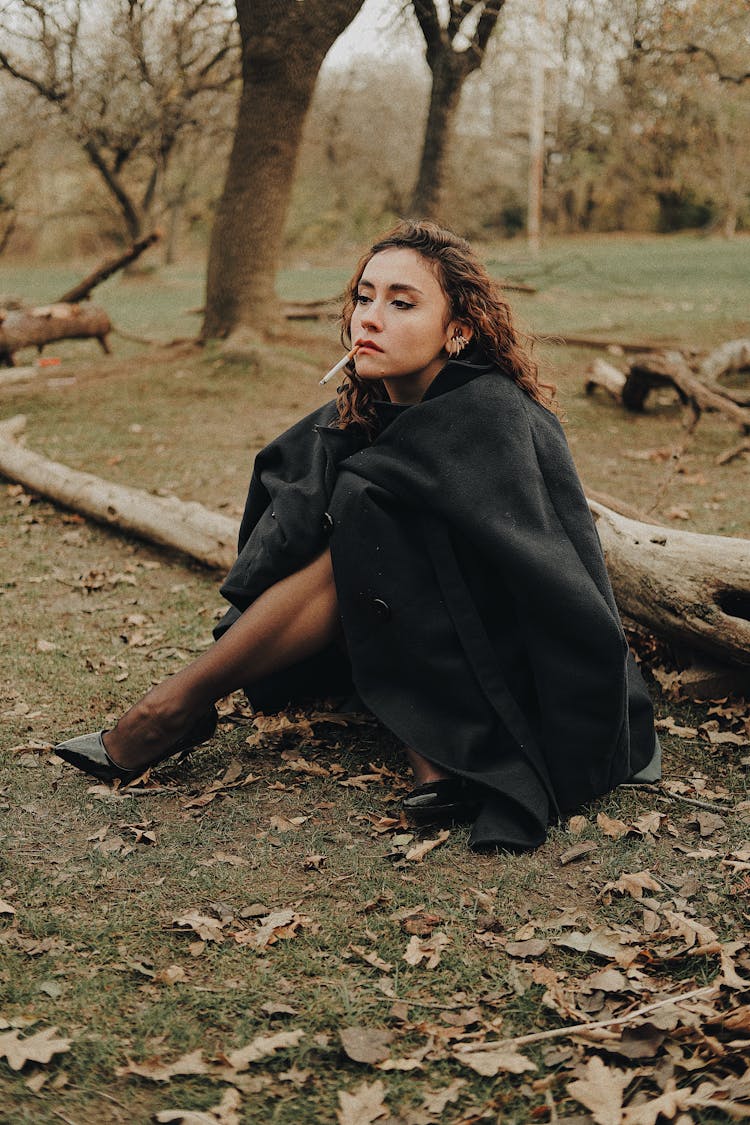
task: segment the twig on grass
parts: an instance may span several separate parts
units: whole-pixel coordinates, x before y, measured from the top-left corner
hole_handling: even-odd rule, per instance
[[[127,1111],[127,1106],[110,1095],[100,1090],[96,1089],[92,1091],[102,1098],[107,1100]],[[81,1087],[72,1085],[68,1085],[67,1089],[86,1093],[87,1091]]]
[[[688,420],[684,425],[685,435],[679,444],[673,450],[665,473],[655,489],[652,502],[646,512],[647,517],[655,512],[675,478],[682,460],[692,443],[701,414],[693,411]]]
[[[77,1125],[77,1123],[72,1121],[71,1119],[63,1115],[62,1113],[55,1109],[52,1109],[53,1114],[58,1117],[64,1122],[68,1125]]]
[[[198,337],[177,337],[166,341],[142,336],[114,327],[112,333],[128,341],[140,344],[147,347],[168,349],[179,345],[190,344],[198,347],[202,344]]]
[[[569,1036],[586,1031],[616,1026],[631,1022],[655,1010],[673,1004],[678,1004],[700,996],[714,995],[719,991],[717,986],[711,985],[646,1005],[627,1014],[602,1020],[576,1024],[560,1028],[519,1036],[511,1039],[488,1041],[472,1045],[477,1050],[489,1050],[511,1046],[517,1047],[536,1042]]]
[[[723,804],[689,797],[679,794],[661,791],[659,795],[659,799],[664,799],[678,801],[713,812],[736,813],[737,809],[733,806]]]

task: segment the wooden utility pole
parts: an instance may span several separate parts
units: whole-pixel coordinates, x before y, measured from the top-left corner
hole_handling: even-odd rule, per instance
[[[538,17],[535,42],[531,52],[531,78],[530,101],[528,182],[527,205],[527,233],[529,248],[534,253],[539,252],[541,241],[543,175],[545,130],[544,125],[546,45],[546,0],[538,0]]]

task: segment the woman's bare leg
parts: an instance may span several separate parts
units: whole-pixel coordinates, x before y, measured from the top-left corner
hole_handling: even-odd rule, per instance
[[[420,785],[447,778],[449,775],[428,759],[424,757],[411,748],[406,747],[406,755],[412,770],[416,783]]]
[[[115,763],[126,768],[136,768],[153,760],[186,732],[192,721],[218,699],[241,687],[320,651],[340,636],[340,622],[330,552],[326,551],[307,566],[266,590],[215,644],[178,672],[152,689],[128,711],[104,737],[107,752]]]

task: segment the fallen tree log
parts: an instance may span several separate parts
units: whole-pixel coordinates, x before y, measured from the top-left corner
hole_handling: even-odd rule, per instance
[[[704,411],[713,411],[722,413],[739,427],[745,433],[750,433],[750,409],[740,405],[724,394],[721,388],[711,389],[693,373],[680,353],[669,352],[665,353],[652,353],[636,356],[631,363],[622,392],[622,401],[627,408],[636,411],[643,410],[647,395],[654,386],[665,385],[673,386],[684,403],[688,403],[697,415]]]
[[[623,390],[626,380],[626,375],[613,365],[602,359],[596,357],[587,369],[586,374],[585,393],[590,396],[597,387],[604,389],[617,403],[622,404]]]
[[[589,503],[597,523],[618,604],[623,615],[643,624],[653,631],[681,641],[685,646],[710,653],[729,664],[750,665],[750,540],[704,535],[674,530],[628,518],[590,498]],[[92,474],[74,470],[25,449],[18,441],[26,423],[22,415],[0,423],[0,474],[64,506],[158,544],[173,548],[212,567],[227,571],[235,559],[237,522],[195,503],[154,496],[144,491],[108,482]]]
[[[75,470],[26,449],[17,442],[25,427],[25,417],[20,415],[0,423],[0,473],[34,491],[97,521],[131,533],[152,542],[178,550],[211,567],[227,570],[235,560],[238,522],[194,502],[184,502],[175,497],[159,497],[142,490],[105,481],[93,474]]]
[[[750,339],[739,339],[726,342],[713,350],[701,361],[698,371],[700,378],[705,381],[714,381],[724,374],[745,369],[750,369]]]
[[[628,410],[639,413],[644,411],[649,394],[656,387],[671,387],[692,413],[693,427],[704,411],[719,412],[739,427],[744,436],[750,434],[750,394],[731,390],[722,386],[714,379],[708,382],[694,374],[681,352],[650,352],[634,356],[625,372],[601,359],[595,359],[586,370],[585,394],[590,395],[597,388],[603,389]],[[747,356],[746,341],[734,341],[724,349],[716,349],[722,355],[704,367],[710,373],[733,369],[732,364],[743,364]],[[738,446],[721,454],[718,459],[719,464],[726,463],[747,450],[744,442]]]
[[[104,352],[109,354],[107,337],[113,328],[106,312],[97,306],[57,303],[41,307],[0,310],[0,365],[14,367],[14,352],[26,347],[35,347],[41,352],[45,345],[62,339],[85,338],[97,339]]]
[[[536,334],[532,338],[544,343],[574,347],[597,348],[610,351],[614,354],[627,353],[638,353],[656,351],[665,348],[679,348],[679,341],[629,341],[585,335],[551,334]]]
[[[679,531],[629,519],[594,501],[589,501],[603,547],[618,606],[623,615],[641,623],[656,633],[680,641],[688,647],[707,652],[726,662],[750,666],[750,540]]]
[[[729,387],[718,382],[723,375],[739,371],[750,370],[750,339],[740,339],[727,342],[712,351],[700,363],[697,373],[702,382],[710,389],[717,393],[722,394],[741,406],[750,406],[750,388]]]

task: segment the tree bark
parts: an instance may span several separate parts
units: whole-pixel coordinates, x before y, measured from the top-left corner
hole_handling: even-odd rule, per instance
[[[638,411],[643,409],[646,396],[654,385],[673,385],[683,401],[689,403],[697,416],[704,410],[720,412],[736,424],[744,433],[750,433],[750,409],[737,403],[727,396],[720,387],[710,388],[694,375],[679,352],[648,354],[634,357],[623,389],[622,400],[626,408]]]
[[[100,307],[92,305],[81,306],[62,303],[56,303],[49,306],[8,310],[0,310],[0,365],[14,366],[14,353],[21,348],[35,346],[40,352],[46,344],[63,339],[80,338],[96,338],[105,352],[109,352],[107,336],[113,328],[108,316]]]
[[[202,329],[202,338],[223,337],[241,328],[261,333],[280,319],[279,304],[274,288],[286,217],[304,122],[311,102],[319,69],[331,45],[357,13],[364,0],[235,0],[242,44],[242,88],[233,143],[224,187],[213,226],[208,259],[205,320]]]
[[[618,404],[622,404],[622,394],[627,377],[618,368],[602,359],[596,358],[592,362],[586,372],[587,378],[585,385],[585,394],[590,395],[598,386],[607,391]]]
[[[92,290],[114,273],[135,261],[147,249],[161,238],[161,231],[156,230],[147,236],[132,244],[130,248],[122,254],[113,259],[107,260],[80,282],[66,292],[58,299],[58,303],[73,303],[81,301],[88,297]]]
[[[432,73],[430,101],[417,181],[410,203],[410,214],[416,218],[437,218],[440,207],[450,139],[463,85],[468,75],[481,66],[490,37],[506,0],[448,0],[447,22],[443,24],[437,0],[413,0],[413,8],[426,42],[426,60]],[[470,35],[464,32],[464,20],[478,12],[478,18]]]
[[[681,641],[692,648],[709,652],[724,661],[750,666],[750,540],[700,534],[669,529],[629,519],[590,500],[619,609],[622,614],[639,622],[655,632]]]
[[[416,218],[435,218],[439,213],[446,167],[446,160],[449,140],[459,101],[464,77],[458,56],[452,52],[440,56],[433,67],[431,94],[417,181],[410,204],[410,214]]]
[[[620,613],[661,634],[678,640],[691,649],[708,652],[727,663],[750,666],[750,540],[704,535],[669,529],[624,516],[593,499],[589,499],[603,547]],[[142,490],[112,484],[88,473],[78,472],[27,450],[17,443],[26,423],[22,415],[0,423],[0,474],[106,525],[116,526],[152,542],[173,548],[225,572],[235,562],[237,523],[196,503],[154,496]]]

